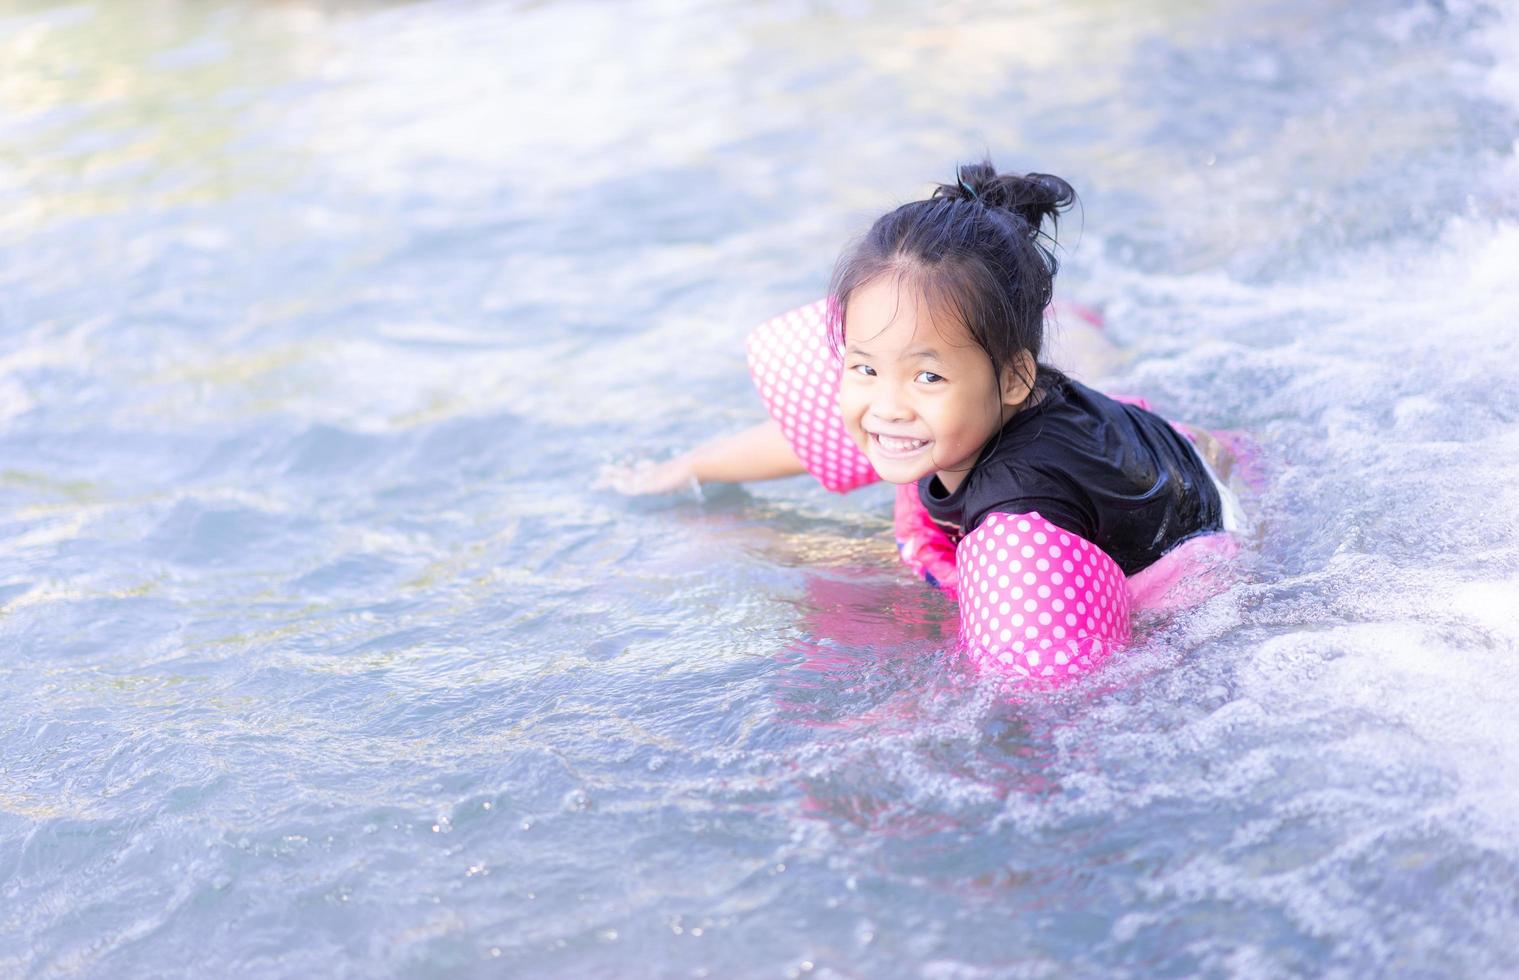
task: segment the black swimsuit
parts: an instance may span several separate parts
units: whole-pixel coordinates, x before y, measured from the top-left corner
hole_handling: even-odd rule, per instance
[[[931,516],[957,537],[974,530],[989,513],[1040,513],[1045,519],[1098,545],[1129,575],[1147,567],[1182,540],[1222,528],[1222,506],[1216,486],[1189,440],[1152,412],[1113,399],[1073,381],[1063,380],[1048,388],[1038,405],[1018,412],[987,445],[970,473],[953,493],[947,493],[935,474],[918,481],[920,498]]]

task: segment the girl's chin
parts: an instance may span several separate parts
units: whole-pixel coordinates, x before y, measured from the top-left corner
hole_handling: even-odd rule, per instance
[[[900,485],[914,483],[935,471],[931,463],[920,461],[884,459],[872,456],[870,460],[878,476],[885,482]]]

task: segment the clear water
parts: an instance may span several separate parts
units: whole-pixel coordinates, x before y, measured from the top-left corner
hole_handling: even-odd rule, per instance
[[[764,4],[0,2],[0,973],[9,976],[779,976],[975,978],[1042,976],[1513,976],[1519,968],[1519,305],[1519,26],[1511,9],[1451,0]],[[1270,485],[1252,504],[1264,530],[1241,585],[1188,613],[1144,623],[1136,647],[1084,687],[1010,701],[952,657],[953,609],[895,565],[883,492],[831,499],[804,480],[678,499],[626,500],[591,486],[604,461],[664,453],[760,417],[740,357],[749,324],[819,294],[839,245],[871,218],[986,149],[1003,165],[1066,175],[1086,202],[1067,239],[1066,295],[1102,305],[1134,357],[1106,382],[1193,422],[1251,430],[1269,449]]]

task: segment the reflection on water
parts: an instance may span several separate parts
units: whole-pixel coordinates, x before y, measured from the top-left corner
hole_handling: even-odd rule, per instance
[[[1514,973],[1519,910],[1519,790],[1513,733],[1519,398],[1512,384],[1519,263],[1519,33],[1498,6],[1384,0],[1341,8],[1299,2],[759,5],[51,3],[0,1],[0,958],[5,975],[175,974],[215,961],[241,974],[1032,976]],[[603,460],[666,451],[757,417],[740,350],[746,324],[815,297],[843,240],[983,149],[1004,165],[1066,175],[1085,202],[1067,237],[1063,291],[1098,305],[1133,356],[1101,382],[1201,424],[1247,430],[1268,447],[1268,484],[1252,505],[1266,532],[1235,587],[1193,611],[1149,623],[1135,648],[1077,690],[1014,698],[965,672],[950,650],[955,610],[900,571],[889,548],[889,497],[878,489],[834,500],[803,481],[636,502],[589,488]]]

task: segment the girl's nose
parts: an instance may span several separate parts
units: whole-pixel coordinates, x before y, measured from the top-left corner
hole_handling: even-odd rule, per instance
[[[911,409],[907,402],[896,393],[892,392],[888,394],[883,394],[874,401],[871,407],[872,414],[883,421],[894,422],[900,422],[910,420],[913,414]]]

